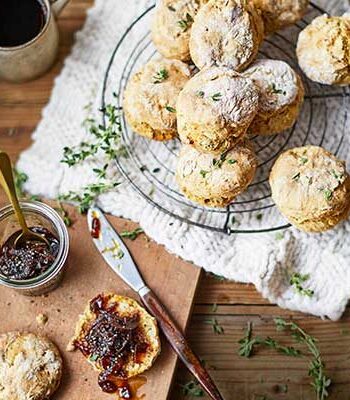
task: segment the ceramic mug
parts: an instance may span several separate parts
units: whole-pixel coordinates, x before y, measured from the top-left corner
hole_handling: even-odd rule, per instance
[[[44,8],[45,20],[43,27],[35,37],[23,44],[10,47],[0,47],[0,79],[12,82],[24,82],[39,77],[49,69],[53,64],[56,58],[58,52],[59,38],[58,30],[55,18],[57,17],[69,0],[41,0],[41,4]]]

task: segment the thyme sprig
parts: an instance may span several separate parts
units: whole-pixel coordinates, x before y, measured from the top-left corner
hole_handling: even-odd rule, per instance
[[[320,351],[317,345],[317,339],[316,339],[307,333],[294,322],[288,322],[281,318],[276,318],[275,323],[278,330],[289,330],[291,333],[293,338],[296,342],[304,344],[307,348],[309,353],[312,357],[309,366],[309,370],[308,375],[313,379],[312,385],[316,393],[317,400],[324,400],[328,395],[328,389],[331,384],[331,379],[326,375],[325,370],[325,364],[322,359]]]
[[[181,29],[185,32],[188,30],[194,21],[192,17],[189,13],[186,13],[186,15],[185,19],[179,20],[177,23]]]
[[[185,396],[202,397],[204,396],[204,392],[197,381],[192,380],[183,385],[181,385],[182,389],[182,394]]]
[[[162,68],[153,76],[153,83],[156,84],[160,83],[164,81],[169,77],[169,74],[167,70],[168,69]]]
[[[61,162],[66,164],[70,167],[74,166],[96,156],[98,152],[101,152],[105,161],[101,167],[97,167],[93,169],[97,179],[97,182],[86,185],[79,192],[71,191],[58,197],[60,201],[68,201],[77,203],[79,212],[84,213],[101,193],[103,194],[119,185],[119,183],[109,182],[107,178],[107,172],[111,161],[118,157],[127,157],[126,147],[121,144],[121,126],[118,109],[112,104],[108,104],[102,111],[104,114],[106,122],[105,126],[96,122],[94,118],[88,118],[82,123],[91,137],[91,141],[85,141],[74,147],[65,147]]]
[[[224,334],[224,328],[218,323],[217,319],[213,318],[212,319],[204,321],[207,324],[211,325],[214,333],[219,335]]]
[[[310,275],[308,274],[303,275],[301,274],[296,272],[291,275],[290,279],[290,283],[294,288],[296,292],[304,296],[311,297],[313,296],[314,292],[314,291],[310,289],[306,289],[303,287],[303,283],[305,283],[308,279],[309,281]]]
[[[28,177],[25,173],[21,172],[14,168],[13,170],[14,180],[15,187],[17,195],[19,198],[23,198],[26,197],[26,194],[23,188],[28,179]]]
[[[145,231],[141,228],[137,228],[131,231],[122,231],[120,234],[121,237],[126,238],[127,238],[133,241],[134,240],[141,234]]]

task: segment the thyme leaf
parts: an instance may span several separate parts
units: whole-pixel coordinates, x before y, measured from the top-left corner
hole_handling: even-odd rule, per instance
[[[224,333],[224,329],[223,328],[218,322],[215,318],[213,318],[209,320],[204,321],[206,322],[204,323],[211,325],[213,329],[213,332],[220,335]]]
[[[310,277],[310,275],[308,274],[303,275],[299,273],[293,273],[291,277],[290,278],[290,284],[295,287],[294,288],[296,292],[300,294],[308,297],[312,297],[314,293],[314,291],[310,289],[306,289],[303,287],[303,283],[307,281]]]
[[[160,83],[168,79],[169,75],[168,71],[164,68],[161,68],[153,77],[153,83],[156,84]]]
[[[168,111],[172,113],[176,113],[176,109],[168,105],[166,107],[165,105],[165,109]]]
[[[188,30],[194,21],[192,17],[189,13],[186,13],[186,15],[185,19],[179,20],[177,23],[181,29],[185,32]]]
[[[219,92],[216,93],[211,96],[211,99],[216,102],[220,100],[222,96],[223,95]]]
[[[144,232],[142,228],[137,228],[131,231],[122,231],[120,234],[121,237],[126,238],[127,238],[133,241],[134,240],[141,234]]]

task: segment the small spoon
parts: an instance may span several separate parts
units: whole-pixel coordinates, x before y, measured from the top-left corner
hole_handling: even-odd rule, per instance
[[[9,156],[4,152],[0,152],[0,183],[6,193],[8,198],[12,205],[19,223],[22,229],[22,231],[17,237],[14,242],[15,248],[22,246],[29,241],[44,242],[49,248],[50,245],[47,239],[39,234],[32,232],[28,227],[18,201],[14,180],[11,163]]]

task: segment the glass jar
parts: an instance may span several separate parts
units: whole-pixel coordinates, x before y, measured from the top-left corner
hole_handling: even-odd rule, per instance
[[[28,227],[38,226],[46,228],[56,236],[59,242],[59,248],[57,256],[53,264],[42,274],[34,278],[22,280],[17,280],[6,277],[0,273],[0,284],[13,289],[22,294],[32,296],[41,295],[55,289],[61,281],[69,249],[69,239],[68,232],[63,220],[54,209],[43,203],[35,201],[22,201],[20,205],[25,217]],[[13,209],[10,204],[0,210],[0,245],[1,247],[12,234],[21,229],[19,225]]]

